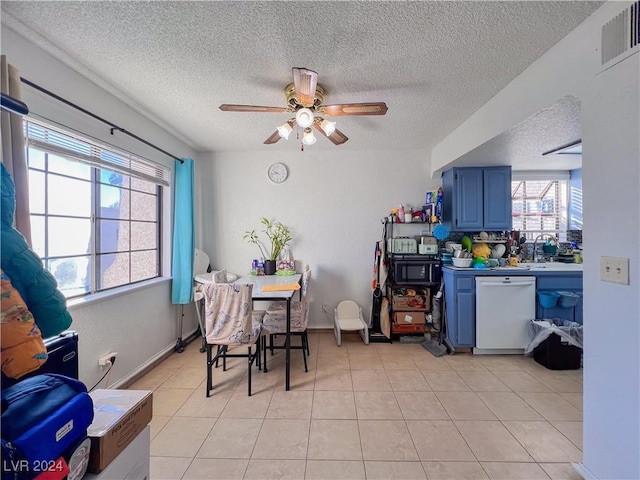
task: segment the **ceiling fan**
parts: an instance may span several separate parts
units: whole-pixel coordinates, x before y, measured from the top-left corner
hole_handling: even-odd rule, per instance
[[[258,112],[291,113],[296,115],[277,128],[275,132],[264,141],[265,144],[274,144],[282,138],[287,139],[297,124],[303,130],[302,143],[302,149],[306,145],[312,145],[316,140],[311,127],[313,127],[337,146],[347,142],[348,137],[336,128],[336,123],[325,119],[323,115],[332,116],[385,115],[388,109],[385,102],[359,103],[324,105],[325,88],[317,83],[318,73],[305,68],[293,68],[293,82],[286,86],[284,91],[287,102],[287,107],[275,107],[248,105],[222,104],[219,108],[224,111],[239,112]]]

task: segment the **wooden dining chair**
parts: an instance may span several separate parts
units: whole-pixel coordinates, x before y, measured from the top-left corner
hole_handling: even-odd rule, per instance
[[[213,387],[213,368],[221,357],[223,361],[223,368],[226,369],[226,357],[243,357],[247,359],[248,396],[251,396],[251,368],[254,362],[260,366],[260,342],[264,311],[253,311],[252,306],[252,294],[253,284],[221,284],[206,284],[203,289],[205,300],[206,345],[207,359],[207,375],[206,394],[208,398]],[[246,346],[246,353],[230,353],[228,348],[235,346]],[[213,346],[218,347],[214,356],[213,352]]]

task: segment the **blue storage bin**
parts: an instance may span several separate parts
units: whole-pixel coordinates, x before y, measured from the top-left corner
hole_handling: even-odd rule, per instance
[[[560,297],[560,294],[556,292],[537,292],[538,298],[539,303],[541,307],[546,308],[551,308],[555,307]]]
[[[558,305],[564,308],[571,308],[575,306],[578,302],[580,298],[579,294],[573,292],[563,291],[559,291],[558,294],[559,294]]]

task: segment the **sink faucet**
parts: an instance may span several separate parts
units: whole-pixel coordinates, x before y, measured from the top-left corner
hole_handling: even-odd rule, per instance
[[[550,234],[548,234],[544,233],[537,236],[534,241],[533,252],[533,260],[535,263],[539,262],[540,258],[538,256],[537,250],[537,246],[538,240],[539,240],[545,237],[549,237],[549,239],[555,241],[556,247],[558,244],[558,238]]]

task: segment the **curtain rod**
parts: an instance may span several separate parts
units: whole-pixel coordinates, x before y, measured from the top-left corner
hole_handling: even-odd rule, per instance
[[[127,135],[144,144],[159,151],[183,164],[185,162],[180,158],[147,141],[136,135],[97,115],[50,91],[22,77],[20,77],[21,82],[41,92],[46,94],[59,101],[80,111],[85,114],[110,126],[111,135],[116,130]]]

